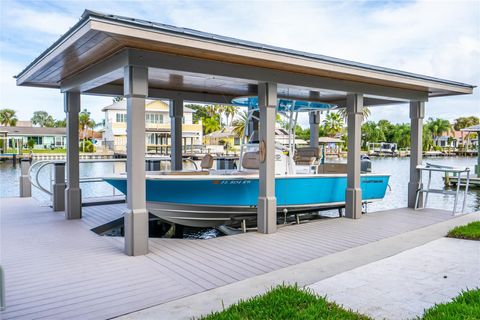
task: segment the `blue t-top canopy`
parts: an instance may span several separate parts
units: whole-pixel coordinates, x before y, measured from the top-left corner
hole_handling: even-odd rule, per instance
[[[278,99],[277,110],[279,112],[295,111],[296,112],[304,112],[326,110],[332,109],[336,107],[336,105],[329,104],[317,102],[306,101],[300,100],[282,99]],[[249,112],[250,111],[259,109],[258,102],[258,97],[254,96],[250,96],[246,97],[241,97],[232,99],[232,104],[238,106],[248,107]]]

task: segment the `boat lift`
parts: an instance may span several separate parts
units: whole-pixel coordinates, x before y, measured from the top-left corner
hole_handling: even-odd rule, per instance
[[[435,193],[455,196],[454,204],[452,214],[455,215],[458,201],[458,197],[460,192],[460,184],[462,174],[466,174],[466,180],[463,198],[462,208],[461,212],[464,213],[468,191],[470,179],[470,169],[467,167],[456,167],[432,164],[427,162],[426,165],[419,165],[415,168],[420,171],[419,187],[416,194],[415,206],[414,208],[415,210],[419,209],[418,205],[420,193],[426,193],[425,200],[422,207],[426,207],[429,193]],[[455,191],[453,191],[442,189],[434,189],[430,188],[431,182],[432,172],[453,173],[458,175],[459,182]],[[422,187],[422,180],[423,178],[422,171],[428,171],[428,178],[427,187],[425,188]]]

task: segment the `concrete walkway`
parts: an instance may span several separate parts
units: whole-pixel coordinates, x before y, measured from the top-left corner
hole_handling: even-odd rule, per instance
[[[461,291],[470,288],[480,287],[480,241],[476,241],[443,238],[382,260],[348,271],[318,282],[309,287],[322,296],[326,295],[328,299],[349,308],[377,319],[411,319],[422,315],[424,311],[437,303],[448,302]]]
[[[451,239],[443,239],[444,235],[454,226],[461,225],[474,221],[480,220],[480,213],[475,213],[457,217],[453,219],[360,246],[332,254],[306,262],[294,265],[207,291],[169,302],[123,316],[122,319],[159,319],[159,315],[164,319],[190,319],[219,310],[244,299],[263,293],[272,287],[282,283],[292,284],[296,283],[301,286],[316,284],[320,285],[322,281],[340,274],[347,275],[354,272],[358,268],[381,262],[384,259],[398,255],[407,254],[411,251],[419,250],[419,247]],[[470,257],[468,264],[470,268],[476,263],[478,267],[478,252],[476,262],[471,253],[474,249],[467,247],[477,245],[477,253],[480,242],[470,242],[451,240],[459,244],[468,243],[459,249],[457,255]],[[470,270],[462,272],[467,266],[452,265],[452,269],[461,274],[469,275],[473,278],[475,273]],[[413,265],[421,270],[422,266],[416,260],[412,261],[404,260],[405,265]],[[449,271],[446,280],[456,282],[454,273]],[[438,254],[443,259],[448,259],[448,253],[441,249]],[[464,282],[459,281],[457,287],[465,287]],[[449,292],[454,292],[454,284]],[[358,286],[365,283],[357,281]],[[358,295],[353,294],[352,300]],[[340,286],[337,290],[344,290]],[[401,317],[394,317],[394,319],[401,319]],[[442,257],[443,252],[447,257]],[[377,292],[380,296],[383,292]],[[448,280],[449,274],[452,278]],[[454,258],[461,262],[461,259]]]

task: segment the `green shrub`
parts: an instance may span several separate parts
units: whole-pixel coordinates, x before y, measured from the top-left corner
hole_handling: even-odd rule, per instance
[[[31,138],[30,138],[27,143],[27,145],[29,149],[33,149],[35,145],[35,141]]]
[[[92,142],[89,140],[85,140],[80,143],[80,152],[83,152],[92,153],[96,151],[94,146]]]

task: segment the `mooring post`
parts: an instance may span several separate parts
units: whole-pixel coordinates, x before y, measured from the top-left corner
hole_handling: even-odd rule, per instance
[[[20,187],[20,197],[31,197],[31,183],[29,175],[30,161],[27,159],[22,159],[21,162],[21,174],[19,183]]]
[[[66,187],[65,178],[65,162],[55,162],[54,165],[54,173],[53,196],[53,211],[65,211],[65,191]]]

